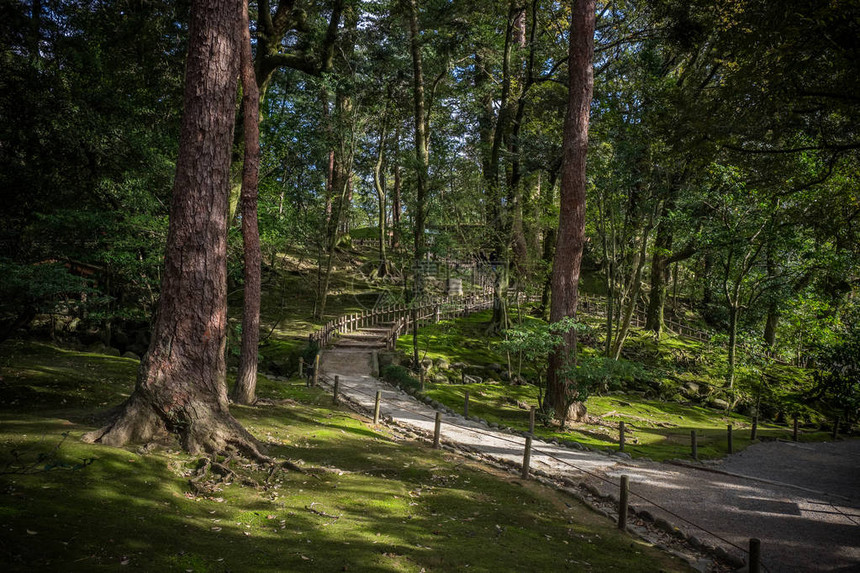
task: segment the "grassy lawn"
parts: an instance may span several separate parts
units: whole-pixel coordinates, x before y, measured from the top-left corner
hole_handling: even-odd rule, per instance
[[[355,414],[332,406],[330,397],[297,381],[283,382],[261,378],[259,391],[272,405],[232,408],[235,414],[272,454],[305,467],[308,473],[284,472],[272,474],[236,459],[229,463],[238,476],[258,484],[221,483],[200,494],[191,489],[188,477],[200,461],[175,449],[111,448],[80,443],[80,435],[98,425],[94,415],[119,402],[132,388],[137,361],[66,350],[43,344],[9,341],[0,348],[0,565],[4,571],[87,571],[131,569],[150,571],[456,571],[566,570],[585,571],[686,571],[686,565],[615,530],[613,524],[563,494],[472,463],[457,456],[399,440]],[[26,475],[10,473],[29,460],[37,472],[53,462],[55,469]],[[73,469],[84,460],[93,460],[84,467]]]

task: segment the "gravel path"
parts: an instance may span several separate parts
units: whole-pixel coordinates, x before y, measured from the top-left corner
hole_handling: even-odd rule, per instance
[[[640,517],[668,530],[678,528],[693,546],[703,545],[740,565],[751,537],[761,538],[763,570],[774,573],[808,571],[860,572],[860,440],[818,444],[759,443],[716,464],[682,465],[626,459],[620,456],[559,446],[534,440],[530,466],[535,473],[584,484],[596,494],[617,498],[620,475],[630,476],[630,504]],[[436,410],[372,376],[372,353],[358,349],[326,351],[320,368],[328,377],[339,376],[341,392],[361,408],[373,410],[376,391],[382,391],[381,412],[382,417],[432,436]],[[522,464],[525,438],[498,430],[443,409],[441,439],[511,466]],[[697,565],[707,571],[706,563]]]

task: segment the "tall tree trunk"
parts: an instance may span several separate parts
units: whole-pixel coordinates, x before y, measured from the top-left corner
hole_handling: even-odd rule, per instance
[[[391,247],[398,250],[400,246],[401,228],[401,220],[402,204],[401,200],[402,184],[401,172],[398,158],[400,146],[400,129],[398,125],[395,131],[395,161],[393,167],[393,173],[394,179],[393,186],[392,209],[392,234]]]
[[[727,385],[729,389],[732,389],[735,378],[737,355],[737,337],[738,323],[740,308],[737,303],[730,303],[730,319],[729,330],[728,353],[728,362]]]
[[[641,276],[645,261],[648,242],[649,229],[643,230],[638,252],[634,253],[631,265],[632,275],[629,280],[627,291],[622,298],[622,315],[618,331],[613,342],[611,355],[614,360],[618,360],[629,332],[633,315],[634,315],[641,288]]]
[[[771,302],[768,306],[766,321],[764,332],[764,340],[766,345],[770,350],[776,347],[776,337],[780,316],[779,308],[777,302]]]
[[[512,0],[509,5],[502,65],[502,84],[498,116],[492,131],[482,130],[482,134],[492,134],[492,141],[488,143],[490,148],[483,175],[487,186],[489,196],[488,203],[492,206],[490,227],[494,230],[494,247],[497,265],[494,289],[493,315],[487,333],[495,333],[507,328],[507,301],[509,282],[513,192],[509,189],[508,198],[503,197],[500,178],[501,160],[504,142],[509,141],[509,127],[512,121],[513,109],[511,93],[513,83],[512,68],[512,60],[515,41],[514,36],[519,27],[517,20],[520,10]],[[484,104],[489,105],[491,111],[495,106],[495,101],[489,101]]]
[[[415,224],[414,246],[415,252],[415,260],[420,261],[423,257],[425,250],[425,208],[427,197],[427,193],[429,162],[429,155],[426,110],[425,106],[423,66],[419,34],[418,17],[418,11],[416,0],[409,0],[410,45],[413,67],[414,136],[416,159],[416,206],[413,216]]]
[[[562,175],[558,240],[552,278],[552,295],[550,321],[555,323],[566,317],[575,317],[578,303],[578,285],[585,238],[586,160],[588,138],[589,113],[593,89],[593,69],[592,62],[594,47],[595,0],[574,0],[572,5],[569,65],[570,84],[569,89],[569,106],[564,127]],[[563,373],[568,360],[575,360],[576,348],[576,333],[570,332],[564,335],[563,342],[550,356],[545,404],[553,410],[554,415],[564,423],[568,415],[568,405],[578,397],[571,387],[572,383]]]
[[[322,117],[325,124],[325,130],[327,137],[327,142],[328,148],[326,165],[325,196],[325,220],[327,229],[331,221],[333,200],[333,186],[335,159],[335,152],[333,144],[334,136],[332,133],[332,125],[330,117],[328,90],[321,90],[322,110]]]
[[[546,278],[542,289],[541,300],[538,314],[542,318],[548,318],[551,290],[552,265],[556,250],[557,229],[552,227],[544,230],[542,254],[542,260],[546,270]],[[560,164],[556,162],[556,165],[550,170],[548,183],[545,187],[546,191],[542,193],[541,200],[543,212],[549,212],[554,202],[555,196],[555,186],[558,178]]]
[[[379,145],[376,158],[373,169],[375,191],[377,195],[378,207],[379,242],[378,253],[379,259],[378,274],[381,278],[387,274],[388,264],[386,258],[386,202],[385,183],[383,170],[385,142],[387,123],[387,114],[383,111],[384,116],[382,122],[379,138]]]
[[[423,67],[419,34],[417,0],[409,0],[410,45],[413,67],[414,135],[416,159],[416,201],[414,213],[414,244],[415,278],[414,295],[418,298],[413,300],[412,326],[413,342],[413,362],[416,369],[420,368],[418,353],[418,330],[417,309],[423,289],[423,278],[421,274],[421,265],[425,251],[425,207],[427,191],[429,164],[429,155],[426,110],[425,105]]]
[[[185,81],[184,106],[161,293],[149,349],[141,362],[134,391],[107,426],[84,435],[84,440],[118,446],[134,441],[148,441],[171,432],[177,434],[183,448],[192,453],[224,451],[229,445],[259,456],[254,438],[231,416],[228,408],[225,355],[226,331],[226,242],[230,163],[235,113],[239,57],[239,24],[242,20],[242,2],[238,0],[196,0],[192,5]]]
[[[659,338],[664,325],[664,310],[670,273],[669,258],[673,244],[673,233],[669,227],[668,216],[673,204],[667,201],[661,209],[661,221],[658,227],[651,264],[650,289],[648,305],[646,312],[646,320],[645,329],[655,332]]]
[[[248,12],[248,0],[244,0],[241,48],[241,75],[243,91],[242,104],[243,108],[244,156],[241,196],[242,230],[244,253],[244,278],[242,334],[238,373],[232,396],[235,403],[251,404],[256,401],[255,389],[257,376],[261,294],[261,254],[257,207],[260,154],[259,127],[259,94],[254,72]]]
[[[320,287],[317,297],[317,319],[323,319],[326,310],[328,293],[335,260],[335,253],[341,233],[348,229],[349,212],[352,193],[352,181],[355,146],[355,133],[353,100],[350,94],[340,85],[335,93],[335,112],[333,120],[336,133],[331,133],[334,148],[333,161],[330,156],[331,174],[331,215],[327,221],[325,244],[326,248],[325,258],[326,264],[322,279],[318,283]],[[357,24],[356,14],[351,6],[343,6],[343,0],[336,0],[336,5],[343,7],[344,26],[341,34],[348,37],[353,33]],[[347,41],[341,50],[342,55],[349,63],[354,51],[353,42]]]

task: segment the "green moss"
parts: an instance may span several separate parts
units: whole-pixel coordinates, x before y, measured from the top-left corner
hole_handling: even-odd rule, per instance
[[[276,455],[308,469],[308,473],[264,471],[234,460],[231,469],[260,485],[222,484],[208,494],[193,494],[187,476],[199,461],[175,449],[160,449],[142,456],[135,447],[117,448],[84,444],[77,438],[94,427],[91,416],[99,410],[97,400],[128,394],[134,380],[134,364],[28,343],[1,346],[4,382],[13,388],[28,387],[44,392],[47,400],[25,413],[16,407],[0,407],[0,468],[5,467],[14,449],[32,457],[49,451],[69,433],[56,455],[69,463],[93,457],[96,461],[82,469],[0,476],[0,524],[5,542],[0,546],[0,562],[6,571],[52,570],[93,571],[127,568],[157,571],[291,571],[295,570],[412,571],[508,570],[685,571],[687,566],[616,531],[612,524],[563,494],[488,471],[459,457],[400,440],[347,411],[330,405],[332,397],[299,381],[273,381],[261,376],[258,387],[261,396],[285,401],[258,407],[232,407],[235,416]],[[75,408],[62,403],[70,387],[85,387]],[[113,371],[105,389],[100,386],[104,366]]]

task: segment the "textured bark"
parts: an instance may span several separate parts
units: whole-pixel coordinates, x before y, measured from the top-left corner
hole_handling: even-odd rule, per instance
[[[225,344],[226,340],[226,240],[230,160],[234,126],[238,71],[238,36],[242,2],[238,0],[195,1],[192,6],[185,80],[184,107],[161,294],[149,350],[141,361],[135,390],[108,425],[83,437],[87,440],[117,446],[134,441],[148,441],[169,433],[177,434],[183,448],[192,453],[222,451],[231,446],[259,455],[255,441],[229,413],[226,386]]]
[[[349,210],[352,198],[353,166],[356,142],[355,137],[353,98],[340,85],[335,94],[335,104],[333,121],[334,129],[330,131],[333,153],[330,157],[330,181],[331,215],[327,221],[325,252],[325,266],[318,294],[317,318],[322,319],[325,314],[329,289],[335,261],[335,253],[339,238],[349,230]],[[349,37],[353,34],[357,25],[357,14],[351,6],[344,11],[344,26],[341,35]],[[340,50],[344,60],[350,63],[354,50],[354,42],[346,41]],[[337,4],[344,4],[339,0]]]
[[[244,156],[241,196],[242,230],[244,254],[244,298],[241,347],[237,378],[232,395],[233,401],[242,404],[253,404],[256,400],[255,392],[257,375],[261,293],[261,254],[257,207],[260,154],[259,129],[259,94],[253,66],[248,11],[248,0],[244,0],[241,47],[241,75],[243,90],[242,104],[243,108]]]
[[[629,331],[641,288],[641,276],[645,261],[648,242],[649,228],[647,227],[642,231],[642,235],[639,241],[639,248],[634,254],[631,261],[631,275],[628,281],[627,288],[620,302],[622,306],[620,322],[612,344],[610,356],[615,360],[619,359]]]
[[[776,335],[780,317],[779,306],[775,303],[769,303],[764,332],[764,340],[767,347],[771,349],[775,348],[776,344]]]
[[[379,244],[378,251],[379,260],[378,273],[379,277],[384,277],[387,273],[388,268],[386,248],[386,198],[384,172],[384,157],[385,141],[388,116],[387,118],[387,109],[383,111],[382,125],[380,129],[379,142],[376,158],[373,169],[374,183],[374,187],[377,195],[378,207]]]
[[[572,5],[569,65],[570,74],[569,105],[564,128],[562,174],[558,238],[553,270],[550,321],[555,322],[569,316],[575,318],[578,302],[578,286],[585,236],[586,161],[589,115],[593,89],[593,68],[592,63],[594,42],[595,0],[575,0]],[[563,370],[569,357],[575,358],[576,348],[575,332],[565,334],[563,342],[550,356],[545,405],[553,409],[554,415],[564,421],[571,401],[571,381],[565,378]]]
[[[397,154],[395,154],[393,169],[394,180],[393,185],[392,210],[392,238],[391,247],[397,250],[400,246],[401,226],[400,222],[402,207],[401,197],[402,185],[400,166],[397,160]],[[395,131],[395,145],[394,149],[400,149],[400,133],[398,127]]]
[[[655,243],[655,248],[652,257],[651,268],[649,302],[646,313],[646,323],[645,328],[654,332],[659,336],[664,326],[664,310],[670,273],[669,254],[673,244],[673,234],[665,219],[668,214],[668,208],[664,204],[662,216],[663,220],[658,228]]]
[[[410,47],[413,66],[413,101],[415,130],[414,134],[416,159],[416,206],[413,214],[415,227],[414,244],[414,254],[416,261],[420,261],[423,257],[425,250],[425,223],[429,162],[429,138],[425,105],[425,91],[418,19],[418,11],[416,0],[409,0]]]

